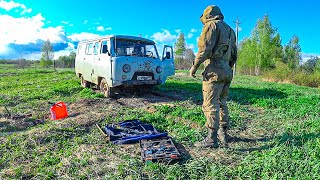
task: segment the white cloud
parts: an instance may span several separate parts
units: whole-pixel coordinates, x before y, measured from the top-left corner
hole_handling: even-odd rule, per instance
[[[74,51],[75,53],[76,49],[74,44],[69,42],[68,45],[68,47],[66,49],[58,51],[54,53],[54,59],[57,59],[61,56],[66,56],[70,54],[70,52]]]
[[[85,24],[89,23],[88,22],[88,20],[86,20],[82,23]]]
[[[28,13],[31,13],[32,11],[32,9],[30,8],[26,9],[24,9],[21,13],[21,15]]]
[[[24,4],[17,3],[13,1],[14,0],[8,1],[0,0],[0,8],[5,10],[8,11],[12,10],[13,9],[19,8],[23,10],[21,13],[21,15],[28,13],[31,13],[32,11],[32,9],[31,8],[27,8]],[[20,11],[16,10],[14,11],[18,12]]]
[[[190,39],[193,37],[193,33],[188,33],[187,38]]]
[[[56,43],[65,42],[65,33],[62,26],[44,28],[44,22],[45,18],[40,14],[35,15],[35,16],[28,18],[25,17],[17,18],[7,15],[0,15],[0,34],[5,35],[0,38],[1,43],[5,43],[7,44],[11,43],[20,44],[25,44],[34,43],[39,40],[45,40],[50,39],[51,42]]]
[[[195,46],[194,44],[187,44],[187,48],[190,49],[194,50]]]
[[[72,41],[77,42],[90,39],[95,39],[101,37],[101,35],[91,33],[85,32],[81,32],[83,33],[73,34],[69,36],[68,35],[68,39],[70,39]]]
[[[174,31],[178,34],[182,33],[181,32],[181,29],[177,29]]]
[[[0,42],[0,55],[3,55],[11,53],[13,50],[7,46],[7,45]]]
[[[320,54],[318,53],[304,53],[302,52],[301,54],[302,62],[305,62],[313,57],[319,57],[320,59]]]
[[[192,28],[190,31],[190,33],[194,33],[198,31],[197,29]]]
[[[66,21],[61,21],[62,24],[66,24],[66,25],[70,23]]]
[[[104,31],[104,27],[102,26],[98,26],[97,29],[97,31]]]
[[[171,32],[165,29],[163,29],[163,32],[158,32],[153,34],[151,37],[152,38],[156,41],[162,43],[169,43],[175,41],[177,39],[177,35],[173,35],[170,33]]]
[[[19,8],[26,9],[26,6],[24,4],[16,3],[13,1],[12,0],[9,2],[2,0],[0,2],[0,8],[5,9],[7,11],[9,11],[15,8]]]
[[[62,43],[66,42],[67,38],[66,37],[65,32],[62,26],[52,27],[44,27],[45,18],[40,14],[30,17],[23,17],[17,18],[7,15],[0,15],[0,35],[1,33],[0,40],[1,54],[6,54],[10,52],[9,44],[13,44],[24,45],[32,43],[37,43],[40,41],[44,41],[48,39],[53,43]]]
[[[104,32],[105,31],[112,30],[112,28],[110,27],[105,28],[102,26],[98,26],[97,29],[97,31]]]
[[[43,55],[39,52],[37,53],[32,53],[24,55],[23,56],[24,59],[31,60],[39,60],[42,56]]]

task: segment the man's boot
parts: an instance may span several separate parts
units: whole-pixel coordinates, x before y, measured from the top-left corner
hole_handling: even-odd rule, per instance
[[[217,148],[219,147],[218,142],[217,135],[217,131],[210,128],[208,128],[208,133],[207,137],[203,140],[199,142],[197,142],[193,145],[196,147],[207,148]]]
[[[228,148],[228,141],[227,128],[221,127],[220,127],[218,131],[218,137],[220,141],[221,147]]]

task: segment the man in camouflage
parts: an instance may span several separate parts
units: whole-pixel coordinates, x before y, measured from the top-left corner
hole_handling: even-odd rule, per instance
[[[207,119],[206,126],[208,129],[208,136],[202,141],[195,143],[195,146],[200,147],[209,147],[218,148],[218,136],[222,146],[227,148],[227,131],[229,124],[229,115],[226,101],[228,96],[230,84],[232,80],[233,76],[232,68],[237,60],[237,50],[235,33],[232,28],[223,21],[224,17],[219,7],[217,6],[208,6],[200,18],[201,21],[204,25],[201,35],[198,42],[198,48],[199,50],[197,55],[190,70],[190,74],[193,78],[200,64],[204,63],[203,82],[203,104],[202,109]]]

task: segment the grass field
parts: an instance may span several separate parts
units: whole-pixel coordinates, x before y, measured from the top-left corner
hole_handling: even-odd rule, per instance
[[[193,142],[200,140],[205,134],[204,129],[205,118],[201,111],[202,95],[200,74],[197,79],[188,78],[187,72],[179,71],[162,86],[156,87],[155,92],[163,96],[157,96],[150,94],[132,94],[118,95],[116,99],[107,99],[89,89],[82,89],[79,81],[72,70],[59,70],[55,72],[48,69],[16,69],[10,66],[0,65],[0,179],[50,179],[54,178],[65,179],[320,179],[320,89],[284,84],[265,82],[259,77],[237,76],[233,82],[228,103],[232,122],[230,131],[231,141],[229,149],[199,149],[192,146]],[[183,161],[172,165],[156,164],[145,165],[141,162],[139,145],[117,146],[106,143],[95,124],[102,126],[110,122],[115,122],[136,119],[151,123],[160,130],[167,131],[183,154]],[[72,116],[62,121],[50,121],[49,114],[50,102],[63,101],[67,103]],[[7,118],[9,112],[14,119]]]

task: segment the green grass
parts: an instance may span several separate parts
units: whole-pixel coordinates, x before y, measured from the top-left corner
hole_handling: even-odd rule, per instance
[[[202,138],[205,134],[204,128],[205,118],[201,110],[202,94],[200,74],[197,79],[189,78],[186,71],[179,71],[178,75],[170,78],[165,85],[157,87],[156,91],[166,94],[171,97],[182,96],[181,100],[173,100],[168,104],[155,104],[151,113],[144,108],[133,108],[121,105],[103,98],[98,94],[89,89],[80,88],[80,83],[73,70],[60,70],[56,72],[46,69],[17,69],[0,66],[0,108],[5,106],[14,114],[26,114],[31,113],[35,115],[48,114],[49,102],[63,101],[80,107],[81,101],[90,100],[94,113],[86,112],[88,116],[72,117],[59,122],[47,120],[44,124],[17,130],[10,128],[0,122],[0,179],[19,179],[24,178],[47,179],[57,178],[68,179],[139,179],[143,178],[158,179],[320,179],[320,89],[304,87],[295,85],[264,82],[260,77],[238,76],[233,81],[228,102],[232,124],[230,131],[232,138],[229,149],[206,150],[194,148],[192,144]],[[184,147],[183,161],[174,165],[154,164],[145,165],[141,162],[138,145],[125,147],[117,146],[106,143],[94,124],[104,125],[110,122],[117,122],[130,119],[137,119],[151,123],[159,130],[167,131],[177,144]],[[14,134],[2,134],[14,130]],[[97,112],[104,116],[98,118]],[[4,115],[5,111],[0,111]]]

